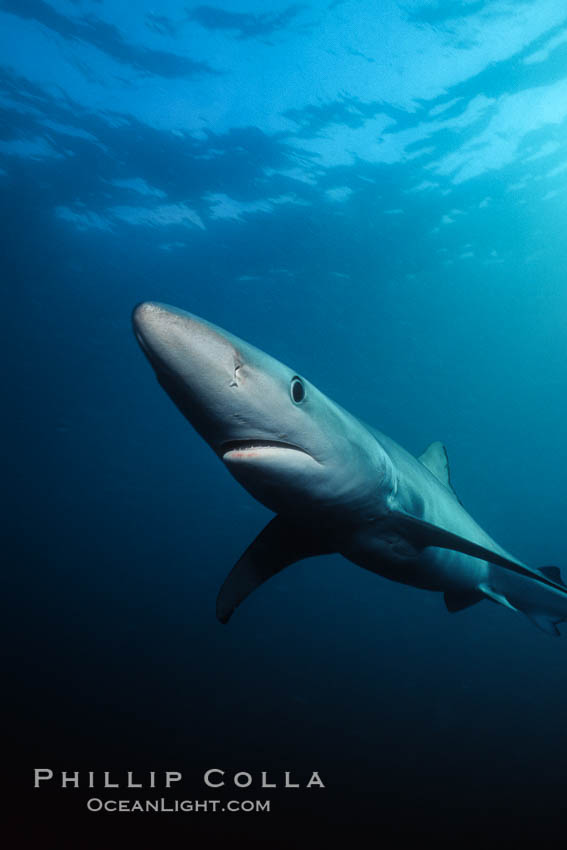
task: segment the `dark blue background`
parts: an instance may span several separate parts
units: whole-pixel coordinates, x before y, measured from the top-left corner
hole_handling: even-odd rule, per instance
[[[377,842],[388,837],[429,833],[455,844],[463,832],[486,842],[537,835],[538,842],[564,835],[567,671],[565,641],[548,639],[525,619],[488,603],[449,616],[440,596],[389,583],[334,556],[302,563],[277,576],[248,600],[225,628],[215,620],[215,596],[226,573],[271,516],[234,482],[160,389],[131,332],[130,313],[136,303],[149,297],[185,308],[252,342],[302,372],[334,399],[417,454],[436,438],[447,444],[455,487],[465,505],[500,543],[530,564],[565,564],[565,332],[567,321],[565,221],[560,199],[538,208],[528,186],[519,205],[499,184],[522,176],[523,163],[453,187],[451,198],[404,194],[416,176],[411,165],[357,165],[370,180],[338,210],[317,199],[240,221],[210,220],[205,230],[169,226],[167,238],[183,244],[167,252],[155,228],[76,229],[53,213],[53,207],[86,197],[93,211],[105,212],[100,179],[139,173],[181,198],[215,186],[243,200],[258,173],[285,158],[285,146],[252,127],[184,149],[180,179],[172,165],[182,153],[170,137],[132,123],[105,131],[106,155],[77,138],[69,159],[6,158],[1,194],[4,394],[3,418],[7,476],[8,692],[16,711],[7,731],[22,770],[21,801],[30,789],[31,769],[180,769],[198,797],[203,767],[294,773],[305,778],[318,769],[328,788],[324,791],[277,793],[270,820],[161,821],[154,828],[211,836],[241,830],[251,838],[327,834],[369,825]],[[32,793],[27,814],[50,837],[65,823],[84,836],[94,823],[68,795]],[[431,245],[430,230],[440,217],[461,206],[474,211]],[[25,98],[26,83],[8,68],[1,79],[11,96]],[[22,114],[6,107],[5,139],[22,134]],[[465,242],[475,243],[476,259],[446,264],[440,248],[456,258]],[[127,839],[151,827],[140,819],[118,824]],[[221,166],[200,158],[204,150],[225,144]],[[497,74],[472,80],[467,94],[490,89]],[[116,820],[99,818],[96,825],[114,835]],[[80,126],[104,133],[86,114]],[[332,179],[349,185],[355,178],[345,171]],[[488,212],[478,206],[489,192],[494,197]],[[383,215],[403,202],[404,216]],[[550,80],[564,70],[556,59]],[[496,249],[502,262],[485,263]]]

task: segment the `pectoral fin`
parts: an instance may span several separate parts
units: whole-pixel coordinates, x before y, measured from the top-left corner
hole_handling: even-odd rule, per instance
[[[504,556],[453,533],[401,512],[392,512],[392,518],[395,529],[414,545],[418,549],[429,547],[445,548],[460,552],[505,568],[521,575],[526,576],[562,592],[566,592],[565,587],[543,573]]]
[[[264,529],[247,549],[228,575],[218,594],[216,613],[220,622],[227,623],[236,607],[250,595],[259,586],[286,567],[298,561],[321,554],[327,554],[335,550],[324,542],[323,535],[307,527],[295,524],[277,515]]]
[[[485,583],[481,583],[478,588],[481,593],[486,597],[499,604],[517,613],[518,609],[506,598],[506,596],[495,591]]]

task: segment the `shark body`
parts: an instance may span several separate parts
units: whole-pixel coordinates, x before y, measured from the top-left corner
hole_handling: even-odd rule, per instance
[[[435,442],[417,459],[387,436],[359,421],[299,374],[247,342],[190,313],[155,302],[143,302],[133,312],[134,331],[163,388],[240,484],[276,515],[243,554],[223,583],[217,601],[217,617],[226,623],[237,606],[260,585],[287,566],[308,557],[337,552],[361,567],[395,581],[443,593],[448,611],[455,612],[487,599],[528,616],[542,631],[559,636],[557,625],[567,619],[567,590],[557,567],[533,568],[516,559],[496,543],[465,510],[451,487],[446,449]]]

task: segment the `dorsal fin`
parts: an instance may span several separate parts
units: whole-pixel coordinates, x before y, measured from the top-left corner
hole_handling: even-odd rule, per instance
[[[451,484],[449,462],[446,447],[439,441],[432,442],[419,458],[420,462],[447,487],[450,489],[458,500],[458,498]]]

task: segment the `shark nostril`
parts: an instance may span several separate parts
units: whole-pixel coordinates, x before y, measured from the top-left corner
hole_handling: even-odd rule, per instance
[[[242,365],[239,361],[235,361],[234,368],[233,377],[229,385],[231,387],[238,387],[237,374],[240,369]]]

